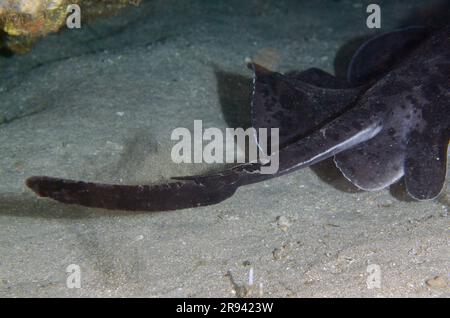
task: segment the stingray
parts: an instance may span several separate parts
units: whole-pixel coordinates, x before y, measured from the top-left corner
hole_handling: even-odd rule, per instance
[[[428,200],[437,197],[445,186],[447,163],[447,151],[450,134],[450,25],[440,29],[431,30],[421,27],[412,27],[375,36],[357,50],[349,65],[347,79],[341,79],[316,68],[284,74],[271,71],[260,65],[249,63],[249,67],[253,72],[252,127],[279,128],[279,170],[274,174],[262,174],[260,170],[267,163],[257,162],[245,163],[225,170],[204,175],[174,178],[164,183],[147,185],[129,185],[96,183],[41,176],[30,177],[26,182],[27,186],[40,196],[50,198],[60,202],[91,207],[126,210],[159,211],[172,210],[216,204],[232,196],[239,187],[287,174],[331,157],[344,176],[359,188],[370,191],[384,189],[404,177],[407,193],[416,200]]]

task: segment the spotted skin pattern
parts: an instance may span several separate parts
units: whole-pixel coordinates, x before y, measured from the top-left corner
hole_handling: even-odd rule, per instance
[[[208,175],[176,178],[163,184],[133,186],[96,183],[41,176],[30,177],[25,184],[40,196],[50,198],[64,203],[108,209],[155,211],[174,210],[216,204],[232,196],[238,187],[280,176],[311,165],[332,156],[336,164],[346,178],[362,189],[369,190],[384,189],[404,176],[407,191],[412,198],[419,200],[433,199],[442,192],[446,181],[447,151],[450,134],[450,25],[438,30],[430,30],[422,28],[409,28],[378,36],[364,44],[357,52],[350,65],[347,80],[342,80],[315,68],[283,75],[266,69],[262,66],[250,63],[248,67],[254,71],[254,90],[252,104],[252,123],[254,128],[280,128],[279,170],[274,174],[260,174],[261,163],[249,163]]]

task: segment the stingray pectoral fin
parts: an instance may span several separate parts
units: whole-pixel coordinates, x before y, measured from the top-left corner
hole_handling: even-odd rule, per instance
[[[405,164],[405,181],[407,192],[414,198],[418,200],[427,200],[435,198],[442,192],[445,183],[447,166],[447,159],[448,137],[429,136],[417,134],[410,139],[407,156]]]
[[[384,189],[400,179],[404,173],[404,167],[405,151],[404,146],[400,137],[394,138],[389,134],[386,128],[375,137],[352,148],[335,155],[334,160],[337,167],[347,179],[359,188],[368,191],[372,191]]]
[[[268,70],[258,64],[248,64],[254,71],[254,79],[252,105],[252,125],[255,129],[262,128],[279,128],[279,143],[282,147],[313,131],[334,119],[352,105],[359,93],[360,88],[344,89],[334,89],[315,86],[299,79],[305,78],[314,81],[330,82],[332,76],[316,69],[292,75],[285,75]],[[267,134],[270,136],[270,129]]]
[[[381,34],[365,42],[355,53],[350,63],[347,73],[347,80],[354,85],[361,85],[389,71],[392,66],[419,44],[429,33],[428,28],[418,26],[416,27],[411,27]]]
[[[232,196],[237,187],[231,182],[224,183],[220,182],[208,183],[208,180],[190,180],[152,185],[118,185],[86,182],[47,177],[36,176],[27,179],[26,184],[30,188],[37,194],[42,197],[47,197],[57,201],[69,204],[74,204],[91,207],[118,210],[141,211],[164,211],[181,209],[216,204]]]

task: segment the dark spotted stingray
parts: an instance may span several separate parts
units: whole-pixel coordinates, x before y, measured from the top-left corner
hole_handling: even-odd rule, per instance
[[[447,150],[450,134],[450,26],[437,30],[414,27],[377,36],[365,43],[357,52],[350,63],[347,79],[342,80],[315,68],[283,75],[254,64],[249,65],[254,72],[254,91],[252,105],[252,127],[280,128],[279,170],[275,175],[260,174],[261,163],[249,163],[208,175],[176,178],[164,184],[148,185],[113,185],[70,180],[48,177],[32,177],[27,180],[27,185],[40,196],[48,197],[61,202],[99,208],[129,210],[163,211],[215,204],[231,197],[238,187],[283,175],[308,166],[333,156],[336,165],[347,179],[360,188],[366,190],[384,189],[404,176],[407,191],[410,196],[418,200],[434,199],[443,189],[446,177]]]

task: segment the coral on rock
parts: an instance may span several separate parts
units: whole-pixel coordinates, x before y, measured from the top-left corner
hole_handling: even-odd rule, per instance
[[[82,12],[82,17],[91,20],[99,16],[114,14],[120,9],[130,4],[138,5],[141,0],[0,0],[0,27],[3,33],[7,35],[5,45],[12,51],[16,53],[23,53],[28,51],[37,38],[58,30],[65,25],[65,21],[67,14],[67,6],[70,4],[76,4],[80,5]]]

